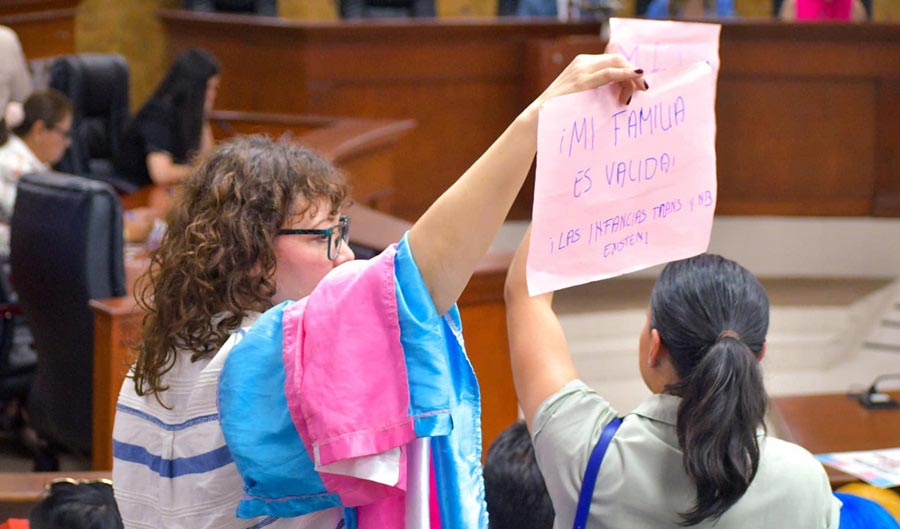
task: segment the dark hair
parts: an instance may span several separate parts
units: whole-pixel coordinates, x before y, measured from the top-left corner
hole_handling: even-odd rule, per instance
[[[348,189],[343,176],[332,164],[308,148],[259,136],[238,137],[218,146],[202,160],[183,183],[167,219],[168,228],[159,246],[151,255],[151,262],[140,282],[138,302],[145,312],[139,354],[134,370],[134,383],[138,395],[155,394],[158,400],[166,388],[160,378],[173,367],[177,354],[191,354],[194,361],[214,354],[250,311],[261,312],[271,307],[276,288],[273,278],[277,262],[274,246],[278,231],[290,218],[315,209],[322,198],[333,216],[339,214],[347,204]],[[307,210],[298,211],[294,208],[298,198],[305,200]]]
[[[170,66],[163,80],[151,96],[151,100],[160,100],[172,105],[177,111],[178,127],[182,142],[188,154],[196,151],[200,143],[204,118],[204,106],[206,90],[208,80],[220,73],[220,63],[216,58],[204,50],[196,48],[188,48],[179,55]]]
[[[485,494],[491,529],[552,529],[555,513],[541,473],[536,462],[533,446],[524,421],[518,421],[507,428],[493,441],[487,453],[484,468]]]
[[[36,505],[29,514],[29,525],[31,529],[123,529],[124,527],[110,484],[95,482],[93,483],[58,483],[51,486],[50,494]]]
[[[42,121],[47,128],[52,128],[73,113],[73,106],[65,95],[54,89],[48,89],[34,92],[27,98],[23,106],[24,117],[21,123],[11,130],[18,136],[23,137],[28,135],[37,121]]]
[[[683,454],[684,469],[697,486],[697,502],[694,508],[682,515],[682,526],[695,525],[709,518],[716,520],[743,496],[756,474],[760,457],[757,430],[763,423],[767,400],[758,360],[764,346],[769,320],[769,300],[762,286],[751,273],[736,263],[717,255],[704,254],[668,264],[655,284],[651,299],[651,327],[658,331],[680,380],[668,387],[667,391],[682,398],[677,417],[677,435]]]

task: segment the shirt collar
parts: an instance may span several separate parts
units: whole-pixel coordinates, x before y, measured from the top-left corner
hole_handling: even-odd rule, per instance
[[[26,142],[18,136],[11,134],[8,141],[11,142],[12,146],[28,159],[31,164],[43,170],[48,170],[50,169],[49,165],[42,162],[33,152],[28,146]]]
[[[677,419],[678,408],[681,402],[681,398],[673,395],[661,393],[652,395],[642,402],[632,413],[646,418],[652,420],[675,426]]]

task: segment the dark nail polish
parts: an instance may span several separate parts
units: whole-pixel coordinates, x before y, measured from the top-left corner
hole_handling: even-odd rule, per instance
[[[641,75],[645,72],[641,69],[636,69],[633,71],[637,74]]]
[[[632,99],[632,96],[629,96],[628,100],[626,101],[626,105],[629,105]]]
[[[644,83],[645,89],[649,89],[649,86],[647,82],[645,80]]]

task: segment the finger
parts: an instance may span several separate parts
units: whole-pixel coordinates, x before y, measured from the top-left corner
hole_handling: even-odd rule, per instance
[[[627,68],[606,68],[596,72],[589,77],[587,82],[593,85],[592,88],[616,82],[624,83],[639,79],[643,76],[643,71],[639,69]]]
[[[620,104],[625,105],[629,105],[633,97],[633,94],[635,90],[634,86],[632,82],[624,82],[620,83],[621,89],[619,99]]]
[[[631,86],[634,91],[646,91],[646,82],[642,77],[635,79],[631,80]]]

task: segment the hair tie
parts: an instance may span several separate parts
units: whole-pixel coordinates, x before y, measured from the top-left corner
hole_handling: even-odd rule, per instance
[[[727,338],[733,339],[741,342],[741,337],[736,331],[730,330],[726,330],[721,332],[718,336],[716,340],[716,344],[717,343]]]

